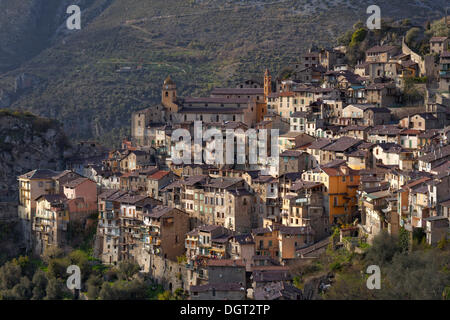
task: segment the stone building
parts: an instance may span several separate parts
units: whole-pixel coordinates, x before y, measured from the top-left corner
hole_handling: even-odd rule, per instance
[[[167,259],[174,261],[179,257],[183,256],[185,251],[185,236],[190,230],[189,216],[184,212],[178,209],[162,206],[158,206],[150,209],[144,209],[142,230],[144,249],[151,254],[158,255]]]
[[[429,217],[425,219],[426,223],[425,229],[426,235],[426,240],[429,245],[436,245],[440,241],[444,239],[449,239],[449,221],[447,217],[441,216],[432,216],[434,217]]]

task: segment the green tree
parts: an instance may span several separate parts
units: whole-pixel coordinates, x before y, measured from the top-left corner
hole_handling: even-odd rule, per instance
[[[338,38],[338,44],[345,46],[348,46],[350,43],[352,39],[353,31],[351,30],[349,30]]]
[[[65,296],[69,294],[68,290],[64,281],[65,280],[54,278],[50,278],[47,285],[46,292],[47,294],[45,298],[47,300],[60,300],[64,298]]]
[[[186,300],[188,296],[187,292],[181,288],[177,288],[174,292],[175,301],[176,300]]]
[[[34,285],[32,299],[35,300],[39,300],[43,299],[46,295],[46,289],[48,282],[47,278],[44,271],[38,269],[35,273],[32,279],[33,287]]]
[[[373,293],[367,289],[366,281],[366,277],[361,272],[361,270],[354,270],[351,272],[339,273],[335,276],[335,280],[331,287],[325,294],[325,299],[336,300],[368,300],[374,298]]]
[[[350,44],[351,47],[354,47],[358,45],[363,41],[365,40],[367,34],[367,30],[364,28],[360,28],[354,32],[352,36],[352,38]]]
[[[12,262],[8,262],[0,268],[0,290],[7,290],[11,289],[20,282],[21,274],[22,274],[20,266]]]
[[[402,252],[406,252],[409,250],[410,242],[410,235],[408,231],[403,227],[401,227],[399,231],[399,245],[400,249]]]
[[[76,251],[72,251],[69,255],[69,260],[71,265],[76,265],[81,268],[80,269],[82,277],[82,282],[88,281],[87,280],[92,270],[91,267],[91,263],[89,260],[89,255],[85,252],[81,250],[74,250]]]
[[[46,264],[50,263],[50,262],[52,259],[61,258],[65,255],[64,254],[63,250],[57,247],[53,247],[52,245],[52,247],[48,247],[44,252],[42,259]]]
[[[448,28],[445,22],[445,18],[442,18],[442,19],[435,21],[431,24],[430,30],[426,31],[430,38],[434,36],[439,37],[450,37],[450,28]]]
[[[141,280],[136,279],[132,281],[127,281],[119,280],[112,283],[104,282],[101,289],[98,297],[102,300],[143,300],[147,298],[147,285]]]
[[[359,20],[360,21],[356,22],[353,26],[353,29],[356,30],[364,28],[364,24],[363,22]]]
[[[158,294],[157,299],[160,300],[175,300],[175,298],[172,294],[171,291],[167,290],[162,293]]]
[[[415,49],[419,47],[419,45],[418,41],[421,33],[421,29],[417,28],[418,27],[413,27],[407,32],[405,37],[405,41],[410,47]]]
[[[394,237],[390,235],[385,231],[383,231],[373,239],[372,246],[367,250],[365,260],[367,264],[372,264],[376,265],[383,266],[391,262],[395,254],[401,252],[398,240]]]
[[[29,278],[25,276],[21,278],[20,282],[16,285],[14,287],[11,291],[11,295],[15,298],[13,299],[22,300],[30,300],[33,294],[32,291],[33,291],[32,282],[28,279]]]
[[[70,260],[66,258],[55,258],[50,260],[47,271],[49,278],[63,278],[67,277],[67,267],[71,265]]]
[[[131,280],[132,277],[140,271],[140,266],[136,263],[132,261],[124,261],[120,263],[119,263],[117,275],[118,275],[119,279],[124,280]]]
[[[102,285],[103,282],[101,277],[97,275],[91,275],[88,280],[86,285],[87,287],[87,295],[89,299],[90,300],[94,300],[98,298]]]
[[[31,262],[29,257],[27,256],[19,256],[19,257],[12,260],[13,263],[20,266],[21,268],[22,274],[27,276],[30,278],[32,277],[35,271],[35,265]]]
[[[450,272],[446,271],[445,267],[448,263],[450,256],[448,251],[444,253],[437,248],[432,250],[424,250],[414,251],[408,254],[402,253],[397,253],[392,260],[391,264],[383,268],[386,275],[382,285],[383,290],[379,290],[378,297],[382,299],[429,300],[435,300],[442,299],[442,294],[450,282]]]

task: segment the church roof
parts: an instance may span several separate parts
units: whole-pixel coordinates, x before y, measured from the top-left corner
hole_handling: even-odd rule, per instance
[[[170,75],[165,79],[164,84],[165,85],[175,85],[175,82],[171,79]]]

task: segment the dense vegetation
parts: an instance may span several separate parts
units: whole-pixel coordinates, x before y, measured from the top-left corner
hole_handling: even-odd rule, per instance
[[[156,284],[146,276],[138,276],[141,267],[132,262],[122,262],[116,267],[102,265],[100,261],[94,258],[91,250],[76,249],[65,255],[60,249],[50,249],[44,255],[42,259],[35,259],[28,256],[20,256],[9,261],[0,267],[0,300],[52,300],[75,299],[75,292],[68,289],[66,283],[69,276],[66,272],[68,266],[75,265],[80,267],[82,277],[81,281],[82,285],[80,298],[92,300],[137,300],[156,299],[163,300],[182,299],[187,298],[183,290],[178,290],[173,294],[168,291],[164,291],[162,287]]]
[[[359,61],[363,60],[365,52],[370,47],[381,44],[390,44],[401,45],[403,36],[407,45],[416,52],[422,55],[426,55],[430,54],[429,40],[434,36],[450,36],[450,29],[446,27],[444,18],[433,21],[431,20],[427,21],[423,26],[414,25],[409,18],[401,21],[382,20],[381,29],[370,32],[361,21],[357,22],[354,26],[340,37],[338,39],[339,44],[346,46],[350,63],[355,64]]]
[[[435,249],[426,245],[423,240],[415,240],[411,248],[403,235],[396,238],[383,233],[375,238],[373,244],[364,250],[364,254],[358,254],[342,248],[335,250],[329,248],[326,253],[319,258],[297,267],[294,271],[296,274],[295,283],[299,288],[303,288],[308,279],[318,275],[331,273],[334,277],[331,287],[321,294],[324,299],[343,300],[368,299],[408,300],[431,299],[435,300],[450,299],[450,242],[442,240]],[[369,274],[366,274],[367,266],[376,265],[380,267],[381,273],[381,290],[368,290],[366,283]]]
[[[306,51],[312,46],[331,46],[337,44],[335,40],[358,20],[366,21],[367,2],[360,0],[298,0],[282,1],[262,0],[234,1],[206,0],[202,1],[182,0],[80,0],[80,6],[84,9],[82,17],[82,30],[68,33],[64,31],[65,7],[67,1],[60,2],[57,10],[49,10],[46,6],[54,5],[55,1],[30,0],[26,1],[1,0],[17,20],[0,13],[0,25],[13,25],[0,35],[0,62],[0,70],[11,70],[0,75],[0,86],[11,101],[11,108],[30,110],[37,114],[61,120],[69,136],[76,139],[99,138],[110,145],[117,143],[119,137],[128,133],[131,112],[158,101],[162,81],[169,74],[177,81],[180,95],[205,95],[212,87],[230,85],[245,78],[261,77],[265,66],[276,72],[298,59],[300,53]],[[409,17],[416,23],[423,24],[442,15],[441,9],[445,0],[421,0],[413,4],[406,0],[392,1],[378,1],[384,17],[398,19]],[[33,88],[15,90],[15,78],[24,73],[31,75],[34,80]],[[21,52],[28,52],[20,44],[27,34],[34,40],[41,40],[39,48],[24,56]],[[32,21],[38,25],[48,16],[53,16],[52,23],[41,28],[18,28]],[[120,73],[114,71],[122,67],[131,67],[134,72]],[[358,41],[363,37],[362,30],[354,40]],[[37,3],[41,5],[35,10],[31,10]]]
[[[130,261],[121,262],[116,266],[107,266],[102,264],[100,260],[94,257],[93,251],[97,223],[93,223],[88,226],[70,223],[67,237],[68,243],[64,250],[54,247],[48,248],[40,258],[31,255],[27,256],[16,254],[15,259],[9,255],[0,254],[0,300],[50,300],[73,299],[106,300],[142,300],[153,299],[165,300],[186,299],[186,293],[180,289],[172,293],[164,290],[162,286],[157,284],[145,274],[141,274],[139,265]],[[81,289],[78,296],[72,291],[68,289],[66,283],[69,276],[66,269],[73,264],[79,267],[81,272]],[[18,230],[7,231],[7,225],[0,224],[0,248],[15,241],[19,243]],[[94,215],[90,218],[95,220]]]
[[[0,118],[7,117],[11,117],[22,120],[25,122],[29,122],[33,131],[37,134],[41,133],[45,133],[49,129],[60,129],[60,123],[56,120],[37,116],[32,113],[28,111],[15,111],[7,109],[0,109]]]

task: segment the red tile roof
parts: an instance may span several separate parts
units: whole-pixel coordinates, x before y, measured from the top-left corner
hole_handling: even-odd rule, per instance
[[[399,134],[404,135],[417,135],[421,134],[422,131],[411,129],[407,129],[403,131]]]
[[[207,265],[210,266],[219,266],[217,267],[226,266],[232,266],[245,267],[245,265],[242,260],[238,259],[239,260],[227,259],[218,259],[212,260],[208,260]]]
[[[148,178],[154,180],[159,180],[161,179],[170,173],[171,172],[165,171],[161,171],[163,170],[159,171],[149,176]]]
[[[296,95],[292,92],[281,92],[279,95],[279,96],[284,97],[292,97]]]

